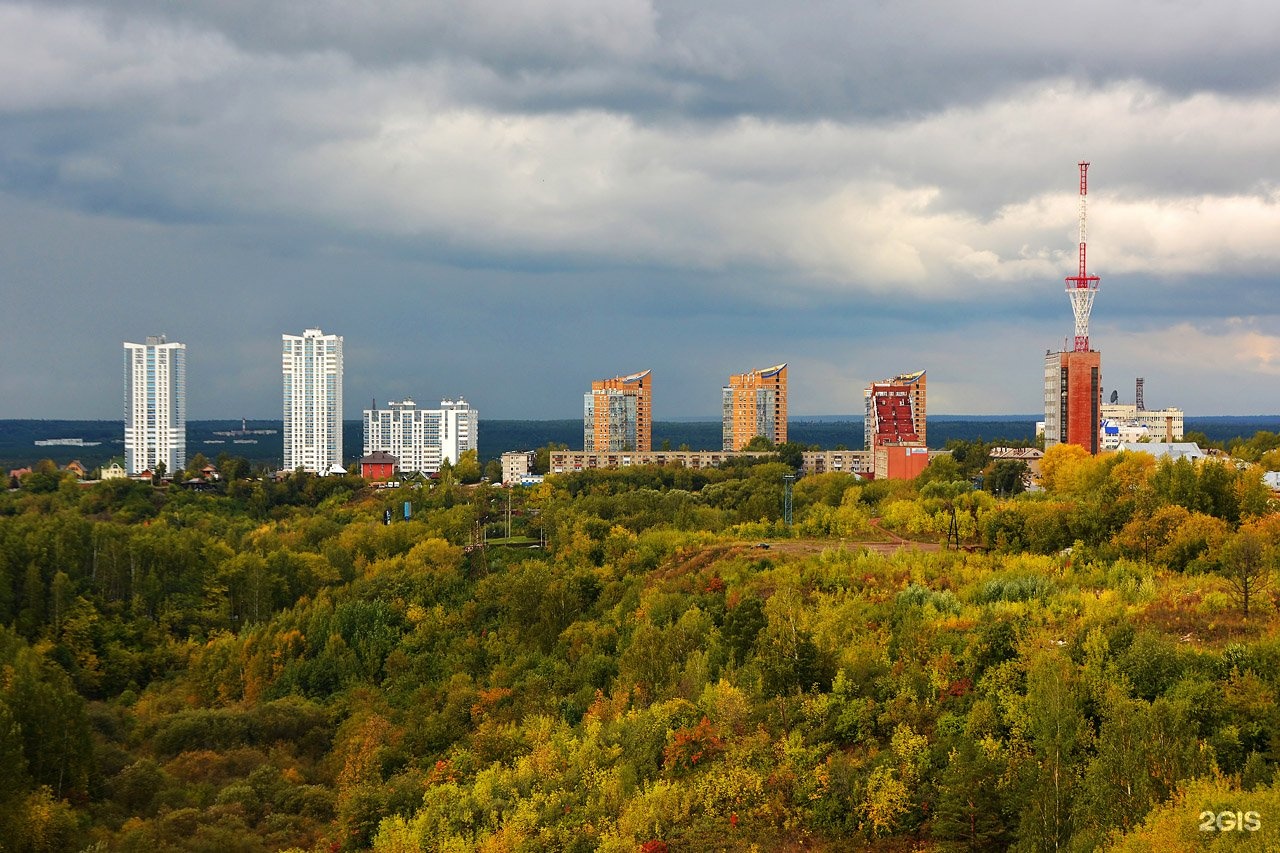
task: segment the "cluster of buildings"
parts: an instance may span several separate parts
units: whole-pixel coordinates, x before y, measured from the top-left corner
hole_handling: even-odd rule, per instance
[[[584,429],[583,452],[589,454],[650,453],[652,449],[652,372],[645,371],[592,382],[591,390],[584,394]],[[732,375],[722,390],[722,452],[742,451],[753,438],[762,437],[772,446],[787,443],[787,363]]]
[[[464,452],[477,449],[478,429],[478,412],[464,399],[442,400],[439,409],[420,409],[414,401],[389,402],[384,409],[374,408],[363,411],[364,451],[366,455],[381,453],[395,458],[397,472],[430,474],[438,472],[445,461],[456,463]]]
[[[1100,279],[1087,271],[1086,212],[1088,162],[1079,162],[1078,274],[1066,278],[1066,292],[1072,306],[1075,330],[1074,339],[1060,351],[1046,350],[1044,365],[1044,389],[1045,421],[1038,427],[1043,436],[1046,449],[1061,443],[1077,445],[1095,455],[1104,450],[1116,450],[1132,443],[1175,443],[1183,437],[1183,411],[1170,408],[1148,412],[1144,405],[1143,379],[1138,377],[1134,404],[1119,404],[1114,392],[1109,405],[1103,403],[1102,357],[1100,352],[1092,348],[1089,336],[1089,320]]]
[[[784,363],[731,375],[721,390],[722,446],[719,451],[653,450],[651,370],[593,381],[583,400],[583,450],[551,453],[551,472],[647,464],[678,464],[696,468],[718,465],[735,457],[763,453],[788,441],[788,365]],[[1146,410],[1140,378],[1134,404],[1102,403],[1102,354],[1091,346],[1087,324],[1100,279],[1088,273],[1085,219],[1088,163],[1081,161],[1078,272],[1065,279],[1075,321],[1075,336],[1059,351],[1046,351],[1044,362],[1045,421],[1040,425],[1046,449],[1060,443],[1079,445],[1094,454],[1140,442],[1171,443],[1182,439],[1184,418],[1181,409]],[[343,473],[343,337],[308,328],[302,335],[282,335],[284,471]],[[125,342],[125,469],[131,475],[159,468],[180,471],[186,464],[186,346],[158,336],[139,344]],[[932,457],[926,443],[926,373],[918,371],[871,383],[864,392],[865,448],[859,451],[805,452],[805,472],[844,471],[878,479],[908,479],[922,472]],[[478,412],[463,399],[442,401],[439,409],[420,409],[411,398],[363,411],[363,467],[378,480],[400,473],[431,474],[478,446]],[[524,450],[503,454],[504,483],[529,479],[532,454]]]
[[[1102,450],[1119,450],[1124,443],[1176,443],[1184,437],[1184,412],[1180,409],[1171,407],[1155,410],[1147,410],[1144,400],[1144,379],[1140,377],[1136,381],[1135,404],[1123,404],[1116,402],[1117,394],[1113,391],[1111,403],[1101,405],[1100,443]]]
[[[343,336],[308,328],[301,335],[282,334],[283,440],[283,471],[301,470],[317,474],[343,473]],[[176,472],[186,468],[186,344],[168,341],[164,336],[151,336],[142,343],[124,342],[124,471],[132,476],[159,471]],[[446,461],[457,462],[463,453],[478,448],[478,412],[463,399],[442,401],[440,410],[419,409],[412,400],[405,400],[381,409],[374,407],[364,412],[364,465],[385,464],[389,457],[396,472],[434,474]]]
[[[591,390],[584,395],[584,450],[551,451],[548,471],[555,473],[639,465],[677,465],[693,468],[714,467],[732,459],[772,455],[764,446],[787,444],[787,363],[782,364],[731,375],[722,390],[722,447],[719,451],[653,450],[651,426],[652,374],[649,370],[592,382]],[[802,452],[803,473],[842,472],[878,479],[907,479],[918,475],[932,458],[926,444],[926,373],[919,371],[872,383],[865,389],[865,449]],[[532,455],[524,450],[503,454],[504,483],[528,482]]]
[[[787,443],[788,365],[784,363],[731,375],[722,389],[722,448],[718,451],[652,450],[652,371],[646,371],[594,381],[584,397],[584,450],[552,452],[551,472],[648,464],[678,464],[694,468],[716,466],[733,457],[767,454],[766,448]],[[343,474],[343,337],[313,327],[300,335],[282,334],[283,471],[301,470],[317,474]],[[186,345],[156,335],[141,343],[125,342],[125,473],[133,476],[186,468]],[[479,414],[465,399],[443,400],[438,409],[421,409],[411,398],[364,410],[362,474],[379,481],[410,473],[433,474],[478,446]],[[921,371],[871,383],[864,392],[866,443],[863,450],[808,451],[802,455],[806,473],[845,472],[868,477],[897,479],[917,476],[931,458],[926,445],[926,374]],[[503,455],[504,482],[528,482],[533,457],[529,452],[517,451]]]
[[[679,464],[695,468],[715,466],[737,456],[759,456],[788,441],[788,365],[784,363],[731,375],[722,389],[722,448],[718,451],[652,450],[652,371],[646,371],[594,381],[584,397],[583,450],[551,453],[551,472],[647,464]],[[343,474],[343,337],[313,327],[300,335],[282,334],[283,472],[301,470],[317,474]],[[186,468],[186,345],[157,335],[139,343],[125,342],[125,473],[134,476],[160,471],[177,472]],[[410,398],[364,409],[361,473],[380,481],[410,473],[433,474],[478,446],[479,414],[465,399],[444,399],[438,409],[422,409]],[[869,384],[865,392],[866,445],[863,450],[805,451],[803,468],[807,473],[844,472],[870,477],[899,479],[916,476],[926,466],[926,372],[920,371]],[[533,455],[524,450],[503,454],[504,482],[528,482]]]

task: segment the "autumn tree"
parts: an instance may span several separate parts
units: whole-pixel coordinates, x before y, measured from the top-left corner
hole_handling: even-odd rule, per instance
[[[1086,474],[1094,460],[1087,450],[1077,445],[1064,443],[1059,443],[1046,450],[1041,462],[1040,483],[1047,492],[1067,496],[1076,496],[1081,492]]]

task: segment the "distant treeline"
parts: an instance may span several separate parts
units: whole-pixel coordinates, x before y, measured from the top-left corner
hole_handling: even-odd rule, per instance
[[[0,420],[0,463],[6,470],[47,458],[62,465],[76,458],[91,469],[123,454],[122,421],[93,420]],[[508,449],[535,449],[552,442],[580,450],[582,446],[582,421],[575,419],[543,420],[512,420],[480,419],[480,460],[495,458]],[[283,456],[281,434],[243,436],[254,443],[236,443],[236,438],[213,434],[241,429],[241,420],[188,421],[188,454],[202,453],[213,461],[221,452],[275,465]],[[1029,441],[1034,438],[1035,420],[1026,416],[992,417],[934,416],[928,421],[928,445],[940,449],[951,439]],[[790,441],[830,449],[841,447],[855,449],[863,447],[863,420],[795,419],[789,423]],[[656,450],[668,442],[671,449],[718,450],[721,446],[721,424],[717,421],[659,421],[654,424],[653,444]],[[1280,431],[1280,415],[1232,417],[1187,417],[1185,423],[1186,431],[1201,433],[1217,443],[1228,443],[1235,438],[1246,438],[1262,430]],[[349,460],[359,456],[363,441],[361,420],[344,421],[344,450]],[[34,441],[53,438],[80,438],[88,442],[102,442],[97,446],[35,446]],[[281,429],[279,421],[251,420],[244,425],[249,429]]]

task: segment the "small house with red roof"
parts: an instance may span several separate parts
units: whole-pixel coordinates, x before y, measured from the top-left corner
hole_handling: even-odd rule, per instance
[[[381,450],[376,450],[360,459],[360,474],[366,480],[372,482],[387,482],[395,479],[398,459],[385,451]]]

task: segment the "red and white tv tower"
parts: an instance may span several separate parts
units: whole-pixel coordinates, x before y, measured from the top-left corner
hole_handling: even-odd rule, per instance
[[[1101,353],[1091,348],[1088,325],[1099,278],[1087,272],[1086,238],[1087,162],[1079,162],[1080,188],[1078,274],[1066,278],[1066,290],[1073,309],[1075,328],[1074,344],[1065,346],[1062,352],[1045,352],[1045,428],[1044,439],[1046,449],[1059,443],[1074,444],[1094,454],[1100,451],[1100,419],[1102,384]]]
[[[1087,178],[1088,162],[1079,162],[1080,188],[1078,238],[1078,271],[1077,275],[1066,278],[1066,290],[1073,309],[1075,330],[1074,345],[1074,352],[1086,352],[1090,351],[1088,326],[1092,306],[1099,284],[1099,276],[1088,274],[1086,256]]]

